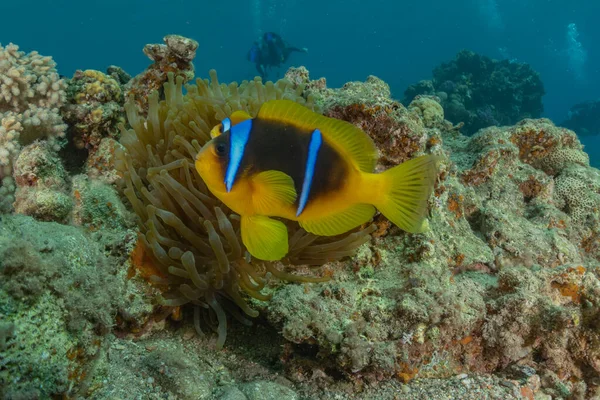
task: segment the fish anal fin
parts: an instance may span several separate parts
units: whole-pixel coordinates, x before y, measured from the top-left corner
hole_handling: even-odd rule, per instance
[[[349,122],[327,117],[314,112],[302,105],[290,100],[271,100],[262,105],[257,117],[268,120],[274,120],[290,124],[310,132],[316,129],[320,130],[325,140],[353,162],[361,172],[373,172],[378,158],[378,152],[372,139],[362,130]]]
[[[362,224],[367,222],[372,218],[376,211],[374,206],[367,204],[356,204],[339,213],[328,215],[322,218],[316,220],[302,221],[299,222],[302,228],[311,233],[322,236],[333,236],[344,233],[353,229]]]
[[[274,170],[264,171],[251,178],[252,190],[252,202],[255,213],[266,215],[272,215],[273,211],[283,207],[291,205],[295,202],[297,195],[295,188],[293,179],[288,175],[283,172]]]
[[[241,229],[242,241],[246,248],[252,256],[258,259],[268,261],[274,261],[282,259],[288,252],[288,232],[284,223],[280,221],[261,215],[255,215],[251,216],[242,216],[241,221]]]

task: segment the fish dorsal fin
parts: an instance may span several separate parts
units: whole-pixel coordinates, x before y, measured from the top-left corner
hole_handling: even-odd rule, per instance
[[[374,206],[367,204],[356,204],[339,213],[328,215],[319,219],[308,221],[299,221],[300,225],[308,232],[322,236],[335,236],[349,231],[367,222],[372,218],[376,211]]]
[[[377,150],[371,138],[363,131],[349,122],[327,117],[314,112],[304,106],[290,100],[272,100],[263,104],[260,109],[257,118],[276,121],[291,124],[308,132],[312,132],[318,128],[327,142],[339,152],[350,160],[363,172],[373,172],[378,158]]]
[[[254,211],[258,214],[271,215],[274,210],[293,204],[296,199],[297,195],[295,188],[293,179],[288,175],[283,172],[274,170],[264,171],[254,176],[251,181],[252,187],[252,200]]]
[[[252,116],[245,111],[241,110],[237,110],[231,114],[229,118],[230,118],[232,125],[235,125],[246,120],[251,119],[252,119]]]
[[[274,261],[279,260],[287,254],[288,250],[288,232],[284,223],[280,221],[261,215],[255,215],[251,216],[242,216],[241,221],[241,231],[242,241],[250,254],[256,258],[267,261]]]
[[[242,110],[239,110],[232,113],[229,118],[226,118],[213,128],[210,133],[211,139],[221,135],[225,131],[229,130],[231,126],[233,126],[239,123],[252,118],[248,113]]]

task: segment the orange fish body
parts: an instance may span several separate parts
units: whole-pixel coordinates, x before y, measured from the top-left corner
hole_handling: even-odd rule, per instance
[[[256,258],[266,260],[279,260],[288,252],[287,227],[271,216],[296,221],[307,231],[321,236],[332,236],[346,232],[370,220],[378,209],[395,224],[410,232],[422,232],[427,226],[425,215],[427,202],[437,173],[435,156],[423,156],[409,161],[380,174],[373,173],[378,153],[371,139],[360,129],[349,123],[317,114],[305,107],[288,100],[275,100],[264,103],[255,119],[242,112],[236,112],[212,130],[213,139],[205,145],[196,158],[196,169],[212,193],[241,217],[242,240],[250,253]]]

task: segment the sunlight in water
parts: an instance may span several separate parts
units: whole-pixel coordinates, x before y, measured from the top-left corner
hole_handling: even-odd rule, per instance
[[[504,24],[501,16],[499,12],[498,7],[496,0],[483,0],[479,2],[479,10],[483,17],[487,20],[489,28],[494,31],[498,32],[504,30]]]
[[[567,27],[567,51],[569,68],[577,80],[581,81],[585,81],[585,65],[587,58],[587,52],[583,46],[579,39],[579,34],[577,26],[575,23],[570,23]]]

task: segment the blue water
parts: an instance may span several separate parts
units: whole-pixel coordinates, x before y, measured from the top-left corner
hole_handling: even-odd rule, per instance
[[[22,1],[5,2],[2,13],[11,16],[0,23],[0,43],[14,42],[27,51],[35,50],[54,57],[62,74],[69,76],[77,69],[104,69],[109,65],[118,64],[134,76],[150,62],[141,51],[145,43],[159,43],[165,34],[176,33],[199,40],[200,46],[195,64],[198,76],[206,76],[208,69],[215,68],[223,81],[253,78],[256,69],[244,58],[252,42],[263,31],[279,31],[290,44],[309,48],[309,54],[293,54],[290,59],[291,64],[307,66],[314,78],[325,76],[330,86],[338,86],[349,80],[362,80],[369,74],[377,75],[389,83],[395,96],[401,99],[404,89],[411,83],[431,77],[431,70],[441,62],[451,60],[460,49],[467,48],[494,58],[506,57],[529,63],[541,74],[547,93],[544,99],[545,115],[557,123],[564,120],[570,107],[576,103],[600,98],[600,26],[600,0],[420,0],[416,1],[350,0],[241,0],[219,1],[149,0],[121,1],[111,0],[79,2],[69,1],[32,0],[27,3],[26,12]],[[595,165],[600,167],[600,137],[581,138]]]

